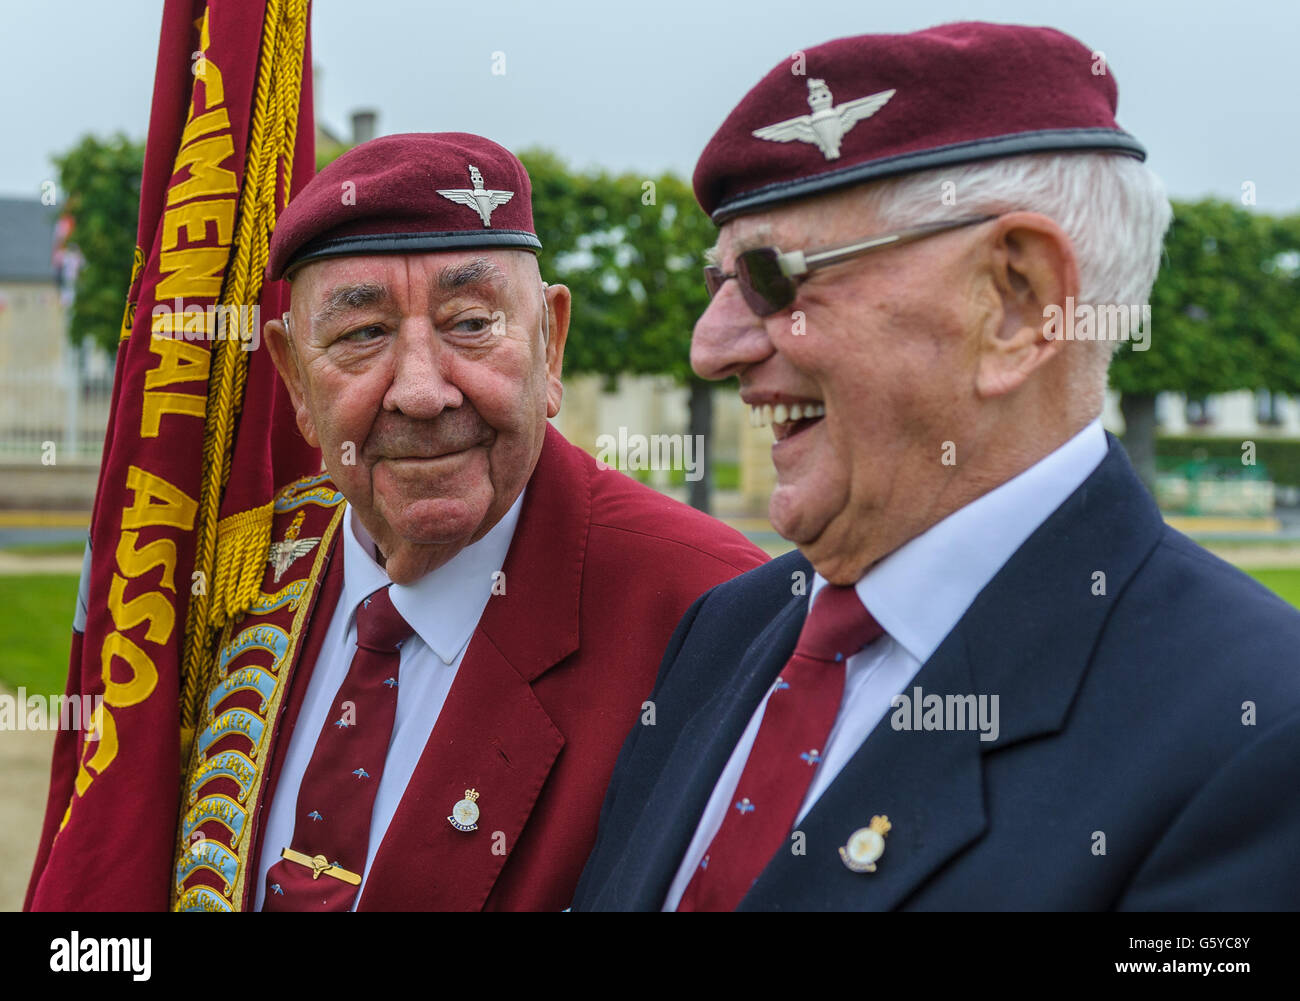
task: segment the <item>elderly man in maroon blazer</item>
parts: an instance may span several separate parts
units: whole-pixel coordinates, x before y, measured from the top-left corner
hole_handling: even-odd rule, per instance
[[[562,403],[561,366],[571,310],[568,289],[540,280],[528,174],[511,153],[480,136],[450,133],[391,136],[363,144],[324,170],[285,210],[271,246],[268,275],[292,279],[292,312],[266,325],[265,338],[295,403],[301,433],[322,450],[328,474],[295,483],[278,498],[271,556],[258,605],[222,638],[221,670],[192,764],[176,872],[176,907],[188,910],[563,909],[594,840],[599,805],[628,725],[655,725],[653,707],[643,705],[673,627],[696,595],[764,561],[762,553],[729,528],[599,465],[548,425]]]

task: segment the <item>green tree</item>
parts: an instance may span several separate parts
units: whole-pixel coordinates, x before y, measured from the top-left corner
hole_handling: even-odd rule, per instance
[[[65,210],[75,222],[70,242],[78,247],[85,260],[77,276],[69,334],[75,345],[87,340],[99,343],[110,352],[116,351],[131,271],[137,230],[144,146],[119,133],[105,140],[88,134],[75,147],[53,158],[66,196]]]
[[[1150,350],[1133,352],[1131,344],[1122,345],[1110,369],[1110,387],[1119,391],[1126,424],[1125,445],[1145,483],[1154,483],[1155,437],[1155,396],[1161,392],[1180,392],[1193,398],[1243,389],[1295,393],[1300,386],[1300,216],[1281,219],[1247,211],[1226,201],[1207,200],[1196,203],[1174,203],[1174,220],[1165,240],[1165,257],[1151,296]]]
[[[716,239],[716,229],[696,203],[688,183],[670,173],[655,176],[570,171],[554,154],[536,150],[521,155],[532,179],[535,223],[545,245],[539,262],[545,274],[557,275],[573,292],[574,327],[566,353],[566,371],[602,374],[612,389],[620,374],[668,375],[690,389],[689,433],[711,441],[713,384],[697,379],[690,370],[689,351],[693,325],[709,303],[702,277],[703,253]],[[708,511],[711,479],[707,460],[702,478],[690,484],[690,503]]]

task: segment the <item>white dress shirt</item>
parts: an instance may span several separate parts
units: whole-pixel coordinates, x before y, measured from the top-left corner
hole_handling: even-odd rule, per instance
[[[845,684],[840,709],[795,822],[799,824],[918,672],[984,588],[1021,545],[1086,479],[1104,458],[1109,447],[1099,418],[1036,464],[940,521],[875,564],[854,586],[859,597],[885,633],[846,661]],[[771,688],[756,709],[717,782],[662,908],[673,911],[722,824],[756,738]],[[813,601],[828,581],[816,573],[809,594]]]
[[[398,696],[393,734],[373,807],[365,872],[356,900],[360,900],[375,855],[438,718],[470,640],[491,595],[495,572],[502,568],[519,518],[523,492],[505,515],[484,537],[411,585],[393,584],[389,593],[393,605],[414,630],[414,637],[402,644],[399,663]],[[304,699],[268,815],[259,864],[256,909],[263,908],[267,871],[280,859],[281,848],[293,846],[299,788],[319,736],[356,651],[355,610],[364,598],[391,581],[374,557],[375,544],[350,508],[345,509],[339,558],[343,558],[343,586]]]

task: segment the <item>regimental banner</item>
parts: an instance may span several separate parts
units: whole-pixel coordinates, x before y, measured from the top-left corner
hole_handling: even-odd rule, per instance
[[[174,848],[183,808],[181,778],[215,673],[214,641],[220,628],[255,602],[270,541],[273,500],[279,487],[320,470],[320,457],[298,433],[289,400],[260,341],[260,322],[287,309],[287,287],[262,281],[269,241],[278,213],[314,171],[307,0],[165,0],[142,185],[137,245],[116,365],[114,393],[80,588],[85,617],[74,628],[67,694],[104,698],[93,728],[57,733],[45,820],[25,907],[31,910],[166,910],[173,882]],[[266,680],[249,675],[230,691],[257,704],[276,695]],[[233,790],[248,766],[233,754],[220,759]],[[232,863],[214,849],[201,871],[230,872]],[[233,809],[213,801],[211,817],[235,824]]]
[[[344,508],[341,495],[323,475],[297,481],[274,499],[273,543],[266,556],[262,590],[247,614],[226,624],[217,649],[218,677],[206,699],[188,775],[177,845],[174,875],[174,909],[182,911],[239,911],[258,861],[252,857],[253,835],[272,749],[270,740],[298,655]]]

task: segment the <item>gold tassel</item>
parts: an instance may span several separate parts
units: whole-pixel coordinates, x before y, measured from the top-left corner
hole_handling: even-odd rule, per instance
[[[219,522],[217,532],[217,552],[212,584],[210,624],[213,629],[220,629],[229,621],[245,613],[256,599],[260,592],[271,541],[273,501],[256,508],[226,517]]]

